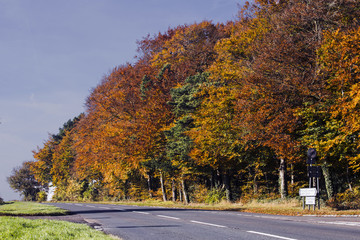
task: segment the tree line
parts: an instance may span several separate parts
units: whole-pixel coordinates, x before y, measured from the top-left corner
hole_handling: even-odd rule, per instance
[[[57,187],[55,198],[61,200],[143,200],[151,198],[185,202],[245,201],[256,198],[281,198],[298,196],[298,188],[307,186],[306,152],[309,147],[317,149],[324,178],[322,197],[328,200],[346,191],[354,191],[359,187],[360,153],[359,149],[360,111],[359,107],[360,51],[360,2],[355,0],[279,0],[256,0],[240,8],[237,20],[216,24],[208,21],[169,28],[166,32],[144,38],[138,42],[138,55],[135,63],[122,65],[115,68],[92,91],[86,101],[86,112],[64,124],[57,134],[50,135],[46,142],[34,152],[34,161],[28,163],[35,178],[40,184],[52,184]]]

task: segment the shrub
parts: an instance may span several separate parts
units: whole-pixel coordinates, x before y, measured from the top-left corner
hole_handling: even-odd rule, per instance
[[[343,193],[339,193],[337,194],[331,199],[327,201],[327,205],[338,210],[358,209],[360,209],[360,187],[357,187],[352,190],[347,190]]]
[[[46,201],[47,199],[47,193],[44,191],[40,191],[37,195],[37,201],[42,202],[42,201]]]
[[[0,205],[3,204],[4,204],[4,202],[2,198],[0,196]]]
[[[76,180],[74,179],[69,179],[67,183],[68,184],[58,185],[55,191],[53,199],[57,201],[77,201],[81,200],[81,194],[83,190],[82,188],[82,184]]]
[[[226,196],[225,191],[224,189],[215,188],[209,191],[205,200],[205,203],[210,204],[214,204],[219,203],[224,200],[226,200]]]
[[[208,193],[209,190],[208,190],[204,184],[195,184],[197,185],[193,185],[189,186],[189,188],[190,202],[198,203],[202,203],[206,201]]]

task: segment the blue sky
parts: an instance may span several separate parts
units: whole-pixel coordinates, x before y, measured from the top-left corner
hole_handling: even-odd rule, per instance
[[[14,167],[20,166],[22,162],[32,160],[32,151],[43,144],[49,133],[56,133],[63,123],[84,111],[84,103],[92,88],[98,84],[103,76],[107,74],[116,66],[133,61],[137,49],[136,41],[140,40],[148,34],[153,35],[179,25],[209,20],[215,22],[224,22],[235,19],[239,9],[238,4],[243,5],[246,0],[184,0],[180,1],[162,0],[67,0],[60,1],[49,0],[0,0],[0,138],[0,196],[6,200],[19,199],[19,195],[10,189],[6,180]]]

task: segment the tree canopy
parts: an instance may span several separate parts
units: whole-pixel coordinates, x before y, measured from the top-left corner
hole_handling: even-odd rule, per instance
[[[229,202],[256,198],[268,198],[296,196],[299,188],[307,185],[306,150],[311,147],[316,149],[320,157],[318,164],[323,165],[327,198],[359,185],[360,157],[359,133],[360,129],[359,108],[360,22],[360,2],[351,0],[317,1],[295,0],[267,1],[257,0],[240,8],[237,20],[215,25],[210,21],[178,26],[153,36],[148,36],[138,42],[138,55],[135,63],[122,65],[115,68],[93,89],[86,101],[86,112],[79,117],[66,123],[56,135],[50,135],[48,140],[34,152],[35,162],[30,163],[30,168],[38,182],[51,183],[58,187],[56,198],[61,199],[126,199],[141,200],[149,198],[159,198],[165,200],[202,202],[215,191]]]

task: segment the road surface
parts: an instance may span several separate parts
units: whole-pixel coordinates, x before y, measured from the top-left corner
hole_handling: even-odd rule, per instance
[[[360,239],[360,217],[342,217],[284,216],[266,215],[227,211],[211,211],[167,208],[127,206],[122,205],[102,204],[74,203],[52,203],[50,204],[70,211],[75,214],[79,214],[89,222],[96,224],[98,228],[106,233],[114,235],[126,240],[186,240],[191,239],[202,240],[222,239],[273,240],[307,240],[311,239],[326,240],[345,240]]]

